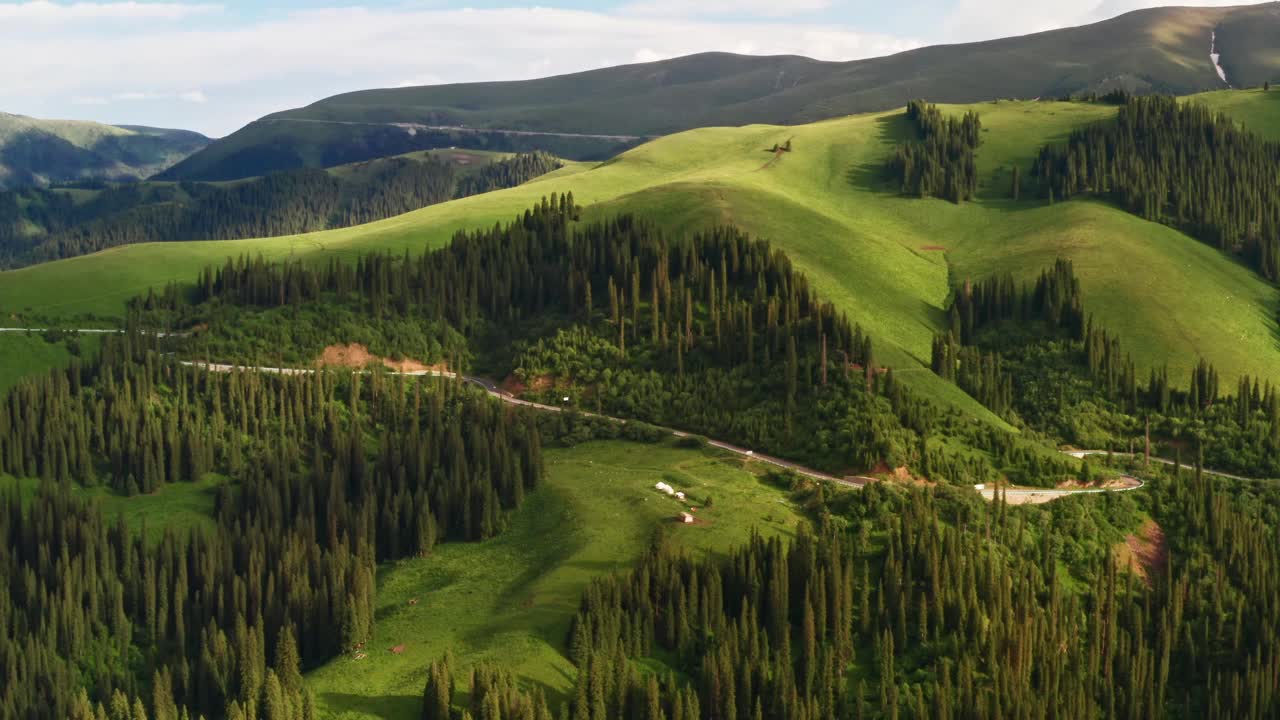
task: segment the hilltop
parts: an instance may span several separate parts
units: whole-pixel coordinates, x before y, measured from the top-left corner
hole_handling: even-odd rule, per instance
[[[936,102],[969,103],[1000,98],[1057,98],[1111,92],[1187,94],[1226,88],[1209,56],[1213,41],[1230,84],[1242,87],[1280,78],[1280,62],[1271,40],[1280,30],[1280,4],[1220,8],[1160,8],[1134,12],[1095,24],[985,42],[928,47],[879,58],[847,62],[824,62],[797,56],[763,57],[710,53],[526,81],[476,83],[369,90],[342,94],[262,118],[172,168],[162,176],[171,179],[225,180],[295,167],[321,167],[429,147],[454,146],[510,151],[539,148],[567,158],[602,160],[650,138],[698,127],[806,123],[844,115],[890,109],[922,96]]]
[[[0,189],[36,186],[91,180],[119,180],[142,179],[167,168],[209,144],[209,138],[191,131],[134,126],[115,126],[85,121],[47,120],[0,112]]]

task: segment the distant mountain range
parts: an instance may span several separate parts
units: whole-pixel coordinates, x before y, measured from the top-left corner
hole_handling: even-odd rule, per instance
[[[88,180],[113,180],[142,179],[165,169],[208,145],[212,140],[196,132],[135,126],[115,126],[83,121],[47,120],[0,112],[0,190]]]
[[[350,92],[263,118],[184,160],[160,176],[169,179],[224,180],[301,167],[324,167],[431,147],[454,146],[495,150],[543,149],[573,159],[603,159],[651,137],[697,127],[761,123],[792,124],[896,107],[915,97],[938,102],[971,102],[1001,98],[1061,97],[1113,91],[1184,94],[1280,79],[1280,58],[1275,39],[1280,36],[1280,2],[1224,8],[1161,8],[1133,12],[1096,24],[986,42],[929,47],[880,58],[848,62],[824,62],[797,56],[761,57],[711,53],[527,81],[474,83]],[[1222,73],[1210,56],[1212,46]]]

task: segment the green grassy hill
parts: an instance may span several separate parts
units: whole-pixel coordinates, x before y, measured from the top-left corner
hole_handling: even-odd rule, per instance
[[[1264,92],[1258,89],[1239,91],[1219,91],[1195,95],[1185,100],[1189,102],[1197,102],[1224,113],[1240,122],[1251,131],[1269,140],[1280,141],[1280,89]]]
[[[925,393],[985,417],[992,417],[927,369],[931,339],[941,324],[952,284],[1006,270],[1028,279],[1062,256],[1074,260],[1091,311],[1123,338],[1144,371],[1169,361],[1175,382],[1183,384],[1201,354],[1216,364],[1229,387],[1242,372],[1280,381],[1275,289],[1234,260],[1178,232],[1091,200],[1049,205],[1040,200],[1007,201],[1008,168],[1028,164],[1038,147],[1086,123],[1109,117],[1115,108],[1087,103],[1001,102],[970,106],[982,114],[985,141],[978,154],[981,185],[978,201],[962,205],[901,197],[885,188],[879,173],[895,142],[909,131],[900,112],[855,116],[795,127],[765,126],[699,129],[662,138],[598,166],[572,165],[516,188],[450,202],[356,228],[272,239],[137,245],[0,274],[0,312],[68,317],[80,314],[119,315],[127,297],[168,282],[190,282],[202,267],[236,253],[323,261],[379,249],[394,252],[444,244],[457,230],[505,223],[543,195],[571,191],[590,219],[627,211],[642,212],[680,233],[727,221],[777,242],[810,277],[818,291],[836,302],[876,337],[879,358]],[[1252,124],[1280,125],[1273,95],[1256,92],[1209,96],[1210,101],[1247,117]],[[774,160],[768,148],[789,138],[795,150]]]
[[[0,112],[0,189],[86,180],[116,180],[145,178],[169,167],[209,144],[210,139],[195,132],[133,126],[120,127],[91,122],[38,119]]]
[[[217,142],[165,173],[172,179],[224,179],[301,166],[322,166],[435,144],[504,149],[503,143],[525,143],[568,158],[599,159],[616,154],[627,142],[565,136],[522,137],[478,130],[517,130],[562,133],[655,136],[698,127],[804,123],[848,114],[885,110],[921,97],[937,102],[965,103],[1000,98],[1056,97],[1114,90],[1186,94],[1225,87],[1208,57],[1212,34],[1217,27],[1222,60],[1236,86],[1280,79],[1280,60],[1272,40],[1280,30],[1279,5],[1273,4],[1231,8],[1159,8],[1135,12],[1092,25],[985,42],[929,47],[880,58],[847,62],[823,62],[796,56],[758,57],[711,53],[527,81],[478,83],[359,91],[327,98],[309,106],[270,115]],[[390,123],[467,127],[465,132],[410,130]]]

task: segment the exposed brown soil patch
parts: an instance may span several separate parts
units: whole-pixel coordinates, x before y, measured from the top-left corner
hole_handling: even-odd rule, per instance
[[[1168,554],[1168,548],[1164,532],[1160,525],[1153,520],[1148,520],[1137,533],[1127,535],[1124,542],[1113,547],[1113,554],[1119,566],[1132,572],[1150,586],[1151,576],[1164,568]]]
[[[318,367],[337,367],[364,368],[372,364],[379,364],[397,372],[447,371],[447,364],[427,365],[410,357],[397,361],[371,354],[365,345],[354,343],[344,345],[333,345],[326,347],[314,364]]]
[[[944,252],[948,249],[944,246],[936,245],[924,245],[919,248],[923,251],[942,251]]]
[[[786,151],[780,147],[777,149],[772,151],[773,154],[770,160],[757,169],[757,171],[761,171],[769,169],[775,165],[782,157]]]
[[[884,481],[902,484],[930,486],[937,484],[927,479],[915,476],[907,466],[892,468],[882,461],[868,471],[867,475],[883,479]]]
[[[513,396],[519,397],[524,393],[530,391],[544,391],[553,387],[554,383],[553,377],[549,375],[538,376],[534,378],[528,383],[523,382],[515,375],[510,375],[501,382],[501,389]]]
[[[923,486],[936,486],[935,482],[923,477],[914,475],[908,466],[903,466],[894,469],[892,473],[893,480],[900,483]]]
[[[1124,489],[1137,487],[1141,484],[1136,480],[1128,477],[1120,477],[1094,483],[1083,484],[1077,480],[1069,480],[1058,483],[1055,487],[1061,490],[1101,490]]]

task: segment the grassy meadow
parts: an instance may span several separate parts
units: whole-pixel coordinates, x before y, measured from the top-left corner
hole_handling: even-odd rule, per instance
[[[131,530],[144,533],[150,538],[157,540],[166,529],[183,532],[190,528],[212,528],[216,488],[227,479],[211,472],[199,481],[169,484],[154,493],[128,497],[105,487],[89,487],[73,486],[73,491],[81,497],[97,503],[106,517],[112,519],[122,515]],[[0,491],[15,489],[25,498],[34,495],[43,481],[38,478],[16,478],[0,474]]]
[[[42,372],[54,367],[66,367],[73,356],[66,341],[50,342],[39,334],[0,332],[0,398],[24,376]],[[101,340],[98,336],[88,334],[75,337],[82,355],[88,355],[95,352]]]
[[[513,517],[510,527],[497,537],[484,542],[438,545],[430,558],[404,560],[384,566],[378,574],[377,628],[362,660],[344,654],[306,676],[324,716],[349,720],[371,718],[406,720],[418,717],[428,664],[449,651],[455,655],[463,672],[478,663],[500,663],[529,686],[543,688],[555,708],[571,692],[576,671],[561,651],[583,591],[594,577],[628,570],[660,530],[691,553],[722,552],[747,540],[752,532],[790,536],[803,518],[783,493],[739,467],[740,461],[715,457],[701,451],[609,441],[546,452],[548,478]],[[685,525],[675,521],[680,504],[653,489],[662,480],[698,499],[697,524]],[[707,494],[714,498],[710,508],[700,504]],[[466,689],[466,677],[458,676],[460,688]],[[403,643],[400,655],[389,650]]]

